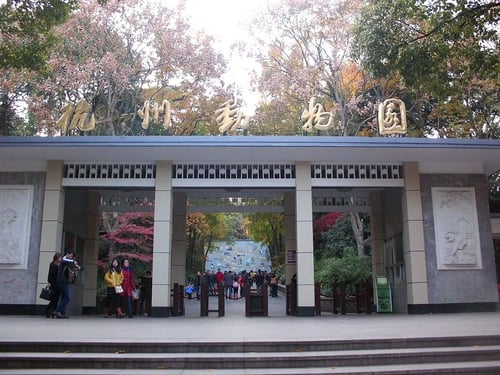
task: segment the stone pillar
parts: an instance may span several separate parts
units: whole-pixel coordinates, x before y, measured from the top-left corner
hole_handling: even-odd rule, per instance
[[[172,162],[158,161],[156,168],[155,202],[154,221],[153,260],[152,279],[152,316],[169,316],[171,311],[170,291],[172,287],[171,257],[172,235],[172,174]]]
[[[384,215],[382,194],[379,192],[374,192],[370,194],[370,201],[371,215],[370,219],[371,233],[372,266],[373,276],[385,276],[386,272],[384,262]]]
[[[84,257],[82,266],[84,270],[81,274],[81,280],[83,284],[83,314],[96,314],[97,276],[97,265],[99,245],[99,225],[100,221],[99,212],[100,197],[99,192],[91,191],[87,193],[87,203],[86,230],[83,255]]]
[[[418,305],[428,305],[428,287],[426,269],[426,261],[424,235],[423,217],[420,184],[420,176],[417,162],[405,162],[403,166],[404,168],[404,187],[402,195],[403,242],[404,254],[404,261],[406,273],[407,287],[408,313],[418,312]]]
[[[298,293],[297,300],[297,316],[313,316],[315,312],[314,279],[313,233],[312,196],[311,174],[309,162],[296,162],[296,227],[297,249],[297,289]]]
[[[172,229],[172,284],[177,283],[181,285],[185,285],[186,267],[186,211],[187,197],[185,193],[174,193],[173,206],[173,214],[172,218],[173,222]]]
[[[293,275],[297,273],[297,266],[296,261],[293,263],[289,263],[288,256],[288,252],[290,251],[295,253],[295,259],[296,257],[297,246],[296,231],[296,218],[295,214],[296,210],[295,197],[295,192],[286,192],[284,195],[284,207],[285,251],[285,257],[286,265],[285,271],[286,285],[290,284]]]
[[[40,254],[38,266],[37,295],[36,304],[46,305],[47,301],[43,300],[38,297],[40,289],[46,285],[49,266],[54,254],[62,251],[61,246],[63,227],[65,193],[62,184],[64,165],[62,161],[49,161],[47,165],[42,218],[40,248]]]

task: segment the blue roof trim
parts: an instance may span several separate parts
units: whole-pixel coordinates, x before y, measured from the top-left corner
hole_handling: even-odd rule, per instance
[[[63,147],[104,147],[108,148],[133,147],[223,147],[229,148],[236,147],[330,147],[407,148],[467,148],[500,149],[500,140],[468,139],[438,139],[399,137],[391,138],[375,137],[371,138],[367,137],[290,136],[185,136],[77,136],[70,137],[0,137],[0,147],[52,147],[56,146]]]

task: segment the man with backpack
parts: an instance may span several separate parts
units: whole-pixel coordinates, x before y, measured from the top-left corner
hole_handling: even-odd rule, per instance
[[[66,313],[66,307],[71,300],[71,286],[76,280],[77,274],[80,269],[80,267],[77,262],[74,258],[74,250],[68,249],[65,254],[60,263],[58,269],[57,280],[61,295],[59,303],[55,310],[55,316],[59,319],[63,319],[67,318]]]

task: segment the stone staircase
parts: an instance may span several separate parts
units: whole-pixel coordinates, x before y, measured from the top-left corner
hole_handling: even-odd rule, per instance
[[[467,337],[366,339],[352,340],[277,342],[268,341],[240,342],[206,342],[172,343],[150,342],[145,343],[75,342],[0,342],[0,374],[192,374],[258,374],[262,375],[299,374],[500,374],[500,335]]]

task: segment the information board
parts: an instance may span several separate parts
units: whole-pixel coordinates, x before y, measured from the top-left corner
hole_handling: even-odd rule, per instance
[[[377,312],[392,312],[392,302],[390,286],[389,282],[387,277],[381,276],[376,276],[376,283],[377,305]]]

